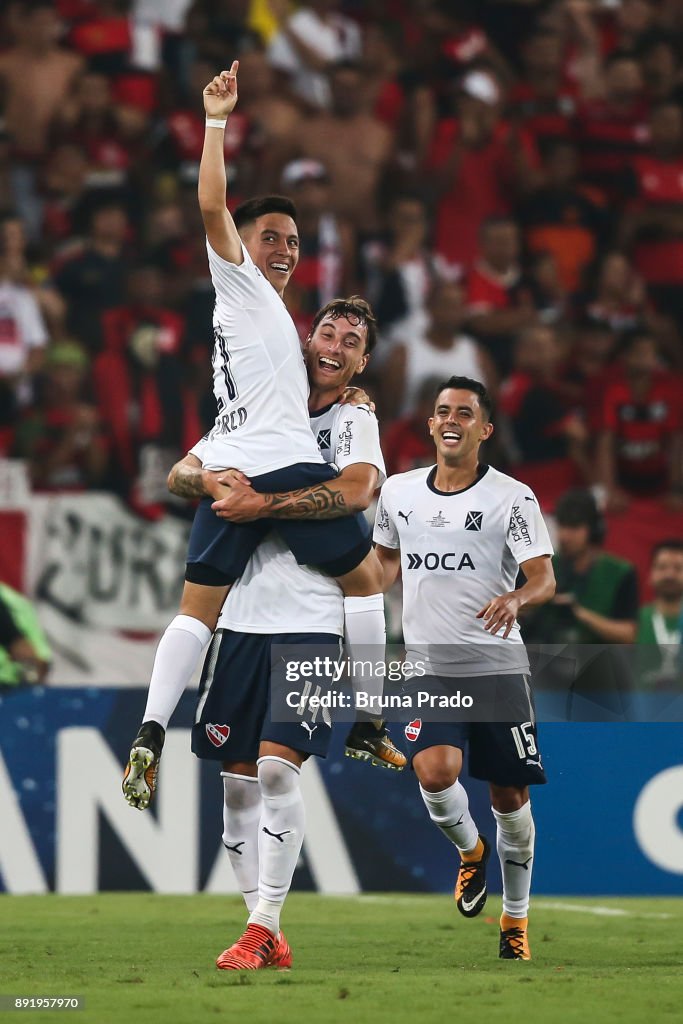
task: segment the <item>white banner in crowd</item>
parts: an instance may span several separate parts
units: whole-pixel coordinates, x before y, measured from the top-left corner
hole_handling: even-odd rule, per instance
[[[131,514],[117,498],[104,494],[33,498],[29,513],[27,582],[55,655],[49,683],[56,685],[139,685],[148,679],[158,635],[176,614],[182,589],[189,524],[169,516],[153,524]]]

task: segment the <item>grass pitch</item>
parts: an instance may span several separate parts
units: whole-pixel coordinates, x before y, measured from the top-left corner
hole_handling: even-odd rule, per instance
[[[383,895],[340,898],[295,893],[287,902],[282,924],[295,954],[292,972],[218,973],[213,960],[242,930],[245,915],[238,897],[102,894],[90,897],[40,896],[0,896],[0,994],[18,996],[83,996],[84,1011],[23,1011],[16,1017],[0,1014],[6,1020],[54,1021],[56,1013],[79,1024],[203,1024],[214,1020],[240,1024],[484,1024],[517,1021],[527,1024],[573,1024],[680,1020],[683,989],[683,899],[535,900],[530,933],[533,962],[500,962],[497,957],[499,899],[491,897],[483,914],[470,922],[460,917],[448,896]]]

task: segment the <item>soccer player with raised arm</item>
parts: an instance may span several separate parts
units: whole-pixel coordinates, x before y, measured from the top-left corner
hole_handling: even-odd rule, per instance
[[[459,780],[465,747],[469,747],[469,774],[488,781],[503,879],[503,912],[500,924],[500,958],[530,960],[527,927],[535,835],[528,785],[546,782],[539,751],[529,677],[529,663],[516,618],[522,606],[543,604],[553,596],[552,546],[536,498],[527,486],[479,461],[479,446],[492,435],[491,402],[484,385],[466,377],[452,377],[439,387],[429,427],[436,449],[436,465],[389,477],[382,490],[377,511],[374,537],[384,570],[384,588],[389,589],[402,568],[403,592],[403,628],[408,662],[422,664],[428,676],[443,680],[452,676],[460,686],[466,681],[472,694],[500,686],[510,706],[523,708],[519,720],[499,722],[411,721],[405,727],[410,759],[430,818],[459,851],[460,863],[455,893],[458,910],[467,918],[480,914],[486,899],[486,865],[491,851],[469,812],[467,795]],[[527,582],[514,589],[519,567]]]
[[[337,579],[350,605],[345,629],[349,646],[384,645],[385,635],[380,566],[372,547],[370,531],[362,514],[347,508],[335,484],[336,469],[324,460],[310,429],[307,404],[308,385],[299,337],[281,297],[299,258],[294,205],[284,197],[271,196],[247,201],[230,214],[226,206],[226,178],[223,151],[224,124],[237,103],[237,61],[205,87],[203,95],[207,118],[198,187],[199,203],[206,231],[208,259],[215,291],[213,370],[218,413],[202,451],[203,467],[208,470],[237,469],[248,475],[255,490],[277,493],[312,486],[319,504],[336,506],[336,518],[301,521],[278,519],[276,525],[300,564],[314,565]],[[227,493],[218,476],[210,479],[210,496],[200,503],[192,526],[180,612],[165,630],[156,652],[143,721],[132,746],[124,779],[124,793],[140,810],[147,806],[142,795],[147,777],[153,784],[168,721],[212,634],[229,587],[241,576],[251,555],[273,524],[266,520],[236,524],[217,517],[210,501]],[[379,722],[376,729],[379,759],[384,738]]]
[[[329,713],[321,715],[302,706],[294,721],[273,721],[271,685],[272,645],[296,645],[314,654],[338,650],[344,627],[344,605],[342,591],[332,577],[298,563],[281,537],[273,530],[259,546],[225,601],[212,643],[206,655],[192,740],[193,750],[199,757],[222,762],[224,790],[223,841],[250,916],[244,934],[217,958],[218,969],[234,970],[291,965],[291,951],[280,929],[280,916],[304,839],[305,812],[300,785],[300,767],[311,754],[325,757],[331,734]],[[311,425],[325,459],[336,460],[341,472],[336,482],[347,507],[365,508],[385,475],[376,417],[367,407],[339,403],[347,382],[364,368],[376,336],[371,310],[365,301],[354,298],[330,302],[317,316],[305,349],[311,388],[309,401]],[[277,504],[278,509],[310,513],[310,500],[300,495],[283,496],[277,501],[237,481],[232,496],[232,513],[254,519]],[[172,491],[184,497],[202,497],[211,474],[201,468],[206,441],[202,441],[170,473]]]

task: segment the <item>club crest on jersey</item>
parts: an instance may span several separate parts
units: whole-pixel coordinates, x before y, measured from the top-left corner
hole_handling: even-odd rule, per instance
[[[230,726],[226,725],[219,725],[211,723],[207,723],[205,726],[206,735],[210,742],[216,747],[221,747],[227,740],[230,734]]]
[[[439,511],[436,516],[435,516],[430,520],[428,525],[435,528],[440,528],[444,527],[450,523],[443,515],[441,511]]]
[[[323,429],[318,432],[317,437],[317,443],[320,450],[326,449],[330,449],[331,445],[331,429]]]
[[[482,527],[483,515],[483,511],[471,511],[466,514],[465,530],[474,531],[481,531]]]
[[[422,726],[422,720],[418,717],[407,724],[404,731],[407,740],[414,742],[418,739]]]

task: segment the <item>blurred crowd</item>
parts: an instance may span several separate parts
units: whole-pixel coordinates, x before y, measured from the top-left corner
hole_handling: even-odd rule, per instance
[[[456,372],[484,379],[496,399],[496,429],[487,457],[534,487],[547,507],[569,488],[595,486],[610,511],[646,495],[683,511],[682,429],[683,425],[683,4],[675,0],[121,0],[18,0],[3,5],[0,38],[0,456],[25,459],[36,490],[111,489],[149,519],[165,513],[167,469],[214,421],[210,366],[212,293],[195,190],[204,131],[201,91],[213,75],[239,57],[239,101],[224,136],[231,205],[260,192],[289,194],[297,204],[302,256],[286,297],[303,339],[316,309],[335,295],[357,292],[372,301],[381,325],[381,340],[363,381],[376,402],[389,473],[431,462],[432,446],[425,429],[436,382]]]
[[[288,194],[297,204],[302,256],[286,297],[303,339],[316,310],[334,296],[359,292],[373,303],[380,323],[381,339],[362,382],[376,402],[389,473],[431,463],[433,448],[425,427],[437,382],[455,373],[482,378],[494,395],[496,429],[486,457],[533,486],[546,509],[556,511],[558,596],[525,630],[545,642],[646,643],[659,652],[648,672],[654,684],[680,677],[683,547],[672,513],[683,513],[683,4],[676,0],[85,0],[14,0],[0,12],[0,457],[24,460],[35,491],[109,490],[152,521],[169,511],[166,471],[214,420],[210,357],[213,298],[196,195],[204,128],[201,90],[215,74],[239,57],[239,101],[225,134],[229,206],[263,191]],[[0,607],[0,686],[44,679],[51,653],[33,612],[21,595],[3,585]],[[634,566],[603,549],[606,513],[640,509],[644,500],[661,528],[643,549],[638,582]]]

